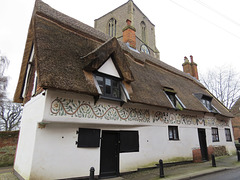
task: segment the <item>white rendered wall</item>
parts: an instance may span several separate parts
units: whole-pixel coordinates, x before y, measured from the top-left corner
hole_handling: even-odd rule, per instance
[[[192,158],[192,150],[199,147],[198,128],[203,128],[206,130],[207,142],[207,146],[226,146],[228,150],[234,148],[233,142],[226,142],[224,127],[231,128],[223,124],[219,126],[213,117],[203,117],[206,121],[206,125],[201,122],[196,124],[194,117],[200,115],[192,114],[192,119],[184,117],[190,123],[183,123],[181,116],[182,111],[174,111],[153,107],[136,104],[126,103],[121,108],[119,102],[110,101],[101,99],[94,105],[93,97],[74,93],[61,92],[47,90],[45,105],[41,98],[35,101],[31,101],[31,111],[28,110],[28,106],[25,106],[24,115],[23,129],[27,129],[29,131],[22,131],[20,137],[20,143],[15,164],[15,170],[27,172],[30,174],[30,179],[58,179],[88,176],[90,167],[95,167],[95,175],[99,175],[100,163],[100,147],[96,148],[78,148],[75,144],[78,136],[75,132],[80,128],[95,128],[103,130],[119,131],[122,130],[134,130],[139,131],[139,152],[125,153],[120,153],[120,172],[125,172],[135,170],[140,167],[144,167],[155,164],[160,159],[167,161],[178,158],[181,160]],[[178,126],[179,134],[179,140],[175,141],[168,140],[168,125]],[[219,131],[220,142],[212,142],[211,125],[208,124],[214,122]],[[169,119],[165,120],[166,117],[158,119],[156,117],[157,111],[169,113]],[[25,148],[21,138],[25,138],[25,142],[30,142],[30,149]],[[37,122],[46,123],[45,128],[37,128]],[[26,157],[28,160],[27,165],[20,166]],[[126,113],[130,113],[132,116],[125,119]],[[32,117],[32,112],[34,112],[36,118]],[[22,158],[18,154],[25,154]],[[106,113],[101,115],[100,111]],[[26,119],[29,121],[36,123],[29,123]],[[26,149],[28,154],[24,153]],[[135,116],[136,112],[139,115]],[[41,112],[43,113],[43,118]]]
[[[32,167],[32,159],[35,149],[35,142],[37,126],[38,126],[37,121],[41,122],[43,117],[43,113],[45,102],[45,96],[40,95],[36,96],[38,97],[32,98],[33,99],[24,105],[23,112],[21,122],[21,126],[20,130],[19,139],[17,147],[16,156],[14,164],[14,170],[18,172],[24,179],[29,179],[30,174]]]
[[[35,150],[33,158],[32,170],[31,175],[31,179],[43,179],[43,180],[71,178],[75,177],[88,176],[90,168],[94,167],[97,174],[99,172],[100,152],[100,148],[77,148],[77,145],[75,143],[77,140],[77,136],[76,132],[80,126],[79,124],[48,124],[45,128],[41,129],[37,129],[36,142]]]

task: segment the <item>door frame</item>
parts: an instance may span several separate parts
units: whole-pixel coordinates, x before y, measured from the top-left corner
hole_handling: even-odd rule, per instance
[[[100,179],[102,177],[115,177],[119,176],[119,165],[120,151],[119,146],[120,136],[119,131],[103,130],[102,129],[101,139],[100,154],[100,162],[99,175]],[[102,143],[104,137],[103,133],[108,134],[115,134],[117,136],[116,143],[118,145],[115,145],[116,155],[116,157],[117,155],[115,164],[116,166],[116,174],[112,175],[111,174],[107,175],[108,174],[103,174],[103,172],[101,172],[101,167],[103,162],[102,159],[104,158],[102,154],[102,148],[105,148]]]

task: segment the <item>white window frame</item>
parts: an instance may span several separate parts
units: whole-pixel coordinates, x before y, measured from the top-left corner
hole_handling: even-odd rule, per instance
[[[30,57],[28,63],[26,72],[25,76],[23,89],[22,94],[22,98],[25,98],[26,96],[27,82],[28,84],[29,74],[32,67],[32,65],[34,54],[34,47],[33,45]]]

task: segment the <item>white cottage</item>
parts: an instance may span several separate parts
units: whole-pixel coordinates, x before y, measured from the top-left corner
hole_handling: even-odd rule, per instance
[[[90,167],[95,167],[95,176],[100,177],[118,176],[122,173],[137,170],[137,168],[152,165],[162,159],[166,162],[188,160],[200,161],[209,159],[211,152],[217,155],[234,153],[235,149],[232,139],[231,119],[232,115],[197,79],[168,65],[161,61],[142,52],[140,53],[124,43],[61,13],[53,9],[41,1],[37,0],[29,28],[22,64],[20,76],[15,94],[14,101],[24,105],[20,134],[14,167],[15,174],[21,179],[56,179],[83,178],[88,176]],[[135,31],[128,19],[128,25],[124,28],[125,34],[134,35]]]

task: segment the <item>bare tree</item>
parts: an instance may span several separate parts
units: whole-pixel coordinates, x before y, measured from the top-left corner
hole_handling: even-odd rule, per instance
[[[211,70],[208,70],[208,71],[205,75],[201,75],[200,80],[210,92],[224,104],[227,108],[231,109],[231,108],[235,102],[239,99],[240,95],[240,76],[233,68],[224,66],[224,67],[215,68]]]
[[[1,104],[0,105],[0,131],[8,131],[17,130],[19,127],[20,122],[22,115],[22,108],[21,104],[9,102],[5,102]]]
[[[6,56],[1,55],[1,51],[0,54],[0,131],[9,131],[18,129],[21,118],[22,110],[22,108],[20,104],[10,102],[7,97],[6,92],[6,90],[8,82],[8,77],[4,75],[5,72],[9,64],[9,61]]]
[[[6,56],[1,55],[1,51],[0,53],[0,104],[7,100],[6,91],[7,86],[8,82],[8,77],[3,75],[5,74],[4,73],[7,68],[9,64],[9,61]]]

